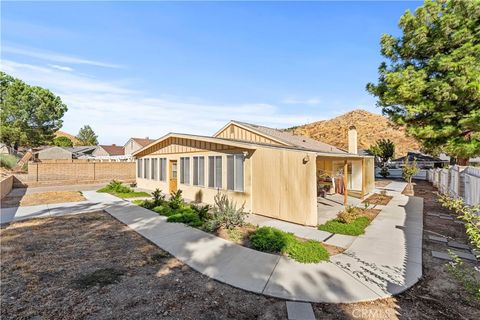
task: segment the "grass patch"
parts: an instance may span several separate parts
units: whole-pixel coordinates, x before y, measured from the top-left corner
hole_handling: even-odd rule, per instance
[[[98,286],[102,287],[119,282],[120,278],[123,274],[123,272],[119,270],[111,268],[107,268],[103,269],[100,269],[88,274],[83,275],[73,281],[78,287],[83,289],[87,289],[91,287]]]
[[[363,216],[357,218],[349,223],[344,223],[336,219],[327,221],[326,223],[318,226],[319,230],[325,231],[336,234],[341,234],[345,235],[358,236],[364,234],[366,228],[370,223],[370,218]]]
[[[0,154],[0,166],[3,167],[10,169],[11,169],[16,166],[17,162],[18,162],[19,158],[13,155],[7,154]]]
[[[250,240],[254,249],[261,251],[278,253],[282,253],[299,262],[304,263],[317,263],[329,260],[329,253],[320,242],[312,240],[305,240],[297,238],[291,233],[287,233],[272,227],[260,227],[250,238]]]
[[[149,197],[152,195],[146,192],[137,192],[133,189],[129,187],[124,185],[120,182],[115,180],[112,180],[108,185],[98,190],[97,191],[97,192],[102,193],[108,193],[121,198],[126,198],[145,197]]]

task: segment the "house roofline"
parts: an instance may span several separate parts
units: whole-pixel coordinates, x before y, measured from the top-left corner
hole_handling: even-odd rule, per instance
[[[253,128],[246,126],[241,123],[234,120],[230,120],[230,121],[214,134],[213,137],[215,137],[227,128],[229,125],[234,124],[242,128],[243,129],[253,132],[263,137],[267,138],[271,140],[287,146],[292,146],[292,144],[267,134],[259,131]]]

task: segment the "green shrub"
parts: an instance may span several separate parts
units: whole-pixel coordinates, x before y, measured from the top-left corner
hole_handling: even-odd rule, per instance
[[[346,208],[342,211],[340,211],[337,215],[337,220],[343,223],[350,223],[354,221],[358,216],[357,209],[353,206],[346,206]]]
[[[256,231],[250,238],[251,243],[253,248],[260,251],[271,252],[280,252],[286,247],[287,243],[287,238],[286,233],[282,232],[282,231],[272,227],[259,227]]]
[[[129,187],[124,185],[120,182],[116,180],[112,180],[108,185],[103,188],[100,189],[96,192],[109,193],[121,193],[125,194],[132,193],[135,191],[133,189]]]
[[[336,234],[340,234],[356,236],[364,234],[365,228],[369,225],[370,221],[367,217],[359,217],[350,223],[344,223],[336,219],[327,221],[325,224],[317,226],[319,230],[325,231]]]
[[[235,201],[230,200],[226,194],[221,194],[220,192],[214,197],[215,204],[213,208],[213,212],[211,216],[211,220],[215,220],[217,222],[211,224],[217,226],[217,228],[222,227],[229,229],[239,226],[243,225],[247,214],[244,210],[244,204],[239,208],[237,210],[237,205]]]
[[[293,237],[287,238],[287,246],[285,249],[285,253],[287,253],[289,257],[299,262],[304,263],[317,263],[321,261],[325,261],[329,259],[329,253],[323,246],[320,242],[312,240],[301,241],[292,236]]]
[[[139,206],[143,206],[143,205],[145,201],[146,200],[140,200],[139,199],[131,201],[131,203]]]
[[[158,187],[152,193],[153,199],[153,203],[155,206],[159,206],[163,204],[165,201],[165,196]]]
[[[161,206],[157,206],[152,209],[155,212],[161,215],[168,216],[172,215],[177,212],[175,212],[169,207],[165,205],[159,205]]]
[[[7,154],[0,154],[0,167],[11,169],[16,166],[17,162],[18,162],[19,158],[13,155]]]
[[[183,212],[174,214],[169,216],[167,219],[168,222],[178,222],[187,224],[191,226],[197,227],[202,225],[203,224],[199,217],[195,212],[191,211],[185,211]]]
[[[287,233],[272,227],[260,227],[250,238],[253,248],[261,251],[282,253],[287,255],[294,260],[303,263],[316,263],[330,259],[329,258],[329,253],[320,242],[312,240],[303,241],[298,239],[291,233]]]
[[[178,190],[175,192],[173,192],[170,194],[170,198],[168,202],[169,207],[173,209],[173,210],[177,210],[178,209],[185,204],[184,200],[182,196],[182,190]]]
[[[190,205],[193,210],[197,213],[199,217],[202,221],[206,221],[210,219],[211,218],[211,214],[209,213],[210,207],[211,209],[210,205],[206,205],[204,206],[192,204],[193,205]]]

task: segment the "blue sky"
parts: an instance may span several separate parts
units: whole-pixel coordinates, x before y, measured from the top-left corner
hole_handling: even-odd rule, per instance
[[[365,83],[377,80],[377,68],[382,59],[379,52],[379,40],[382,33],[399,34],[397,22],[406,9],[414,10],[421,2],[204,2],[27,2],[1,2],[2,70],[31,84],[43,86],[58,94],[69,107],[62,130],[75,134],[83,124],[90,124],[99,135],[101,143],[123,143],[131,136],[157,138],[170,131],[211,135],[231,118],[280,128],[330,118],[359,107],[379,114],[374,98],[365,91]]]

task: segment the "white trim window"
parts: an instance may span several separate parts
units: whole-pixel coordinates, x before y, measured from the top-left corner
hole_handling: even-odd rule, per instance
[[[219,189],[223,188],[222,187],[222,157],[220,156],[209,156],[209,187]]]
[[[151,161],[151,179],[154,180],[158,180],[158,159],[156,158],[152,158]]]
[[[166,179],[167,159],[165,158],[160,158],[160,176],[159,180],[162,181],[166,181]]]
[[[143,175],[144,173],[143,178],[145,179],[149,179],[150,177],[150,160],[149,158],[145,158],[144,161],[144,170]]]
[[[142,178],[142,169],[143,159],[137,159],[137,176],[138,178]]]
[[[198,186],[204,186],[205,184],[205,157],[203,156],[198,156],[200,157],[195,156],[194,158],[193,156],[193,185]]]
[[[190,184],[190,158],[188,157],[181,157],[180,160],[180,183],[185,184]]]
[[[227,155],[227,190],[242,192],[244,191],[244,158],[243,154],[237,154],[233,155]]]

